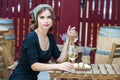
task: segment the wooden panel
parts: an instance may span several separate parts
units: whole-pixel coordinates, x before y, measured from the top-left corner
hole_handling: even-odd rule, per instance
[[[18,37],[19,35],[18,41],[19,47],[18,52],[20,52],[18,55],[19,57],[21,55],[21,50],[23,38],[24,37],[23,34],[24,20],[25,22],[24,15],[25,15],[24,12],[25,14],[24,10],[25,12],[24,6],[25,8],[25,4],[24,1],[26,0],[20,0],[19,4],[20,6],[19,18],[19,22],[20,22],[18,26],[17,25],[18,31]]]
[[[8,0],[9,4],[8,2],[8,18],[13,18],[13,14],[12,10],[13,4],[13,0]]]
[[[18,17],[19,19],[18,14],[19,16],[18,11],[18,0],[14,0],[13,4],[14,2],[14,14],[13,12],[14,23],[15,35],[15,48],[16,46],[15,51],[15,60],[18,59],[19,55],[18,49],[19,49],[18,45],[19,47],[18,40],[19,37],[18,32],[18,27],[17,27],[19,24]]]
[[[6,8],[7,10],[7,0],[4,0],[3,3],[3,5],[1,11],[4,11],[2,12],[2,16],[3,18],[7,17],[7,13]]]
[[[120,46],[120,44],[118,44],[117,43],[116,48],[119,48]]]
[[[117,17],[117,25],[120,26],[120,15],[119,17],[120,13],[120,9],[119,11],[120,7],[120,3],[119,5],[120,1],[120,0],[116,0],[118,1],[117,5],[118,4],[117,12],[118,10]]]
[[[54,5],[55,17],[56,17],[54,26],[54,30],[53,33],[57,42],[58,42],[60,38],[59,34],[60,32],[59,27],[60,29],[60,0],[55,0]],[[58,5],[59,5],[59,6],[58,7]]]
[[[106,7],[106,12],[104,22],[106,27],[107,26],[109,25],[109,18],[110,12],[109,14],[110,4],[110,0],[106,0],[106,5],[105,3]]]
[[[92,47],[93,41],[93,39],[92,41],[93,37],[92,34],[93,36],[92,27],[92,20],[90,16],[92,16],[92,0],[89,0],[89,9],[88,18],[89,16],[88,21],[88,37],[87,41],[88,39],[87,44],[91,47]]]
[[[118,75],[120,75],[120,68],[118,64],[112,64],[113,68]]]
[[[42,3],[42,0],[35,0],[36,4],[36,6]]]
[[[93,71],[91,70],[87,71],[86,70],[86,74],[93,74]]]
[[[96,47],[96,43],[98,42],[96,42],[97,38],[97,29],[98,25],[97,27],[98,21],[98,12],[97,14],[98,8],[98,0],[95,0],[95,10],[93,16],[94,14],[93,21],[93,34],[94,32],[93,37],[93,47]]]
[[[112,17],[110,22],[112,26],[114,26],[116,22],[116,8],[117,4],[116,6],[117,2],[116,4],[117,0],[112,0],[112,13],[111,11],[112,16],[110,17]]]
[[[44,4],[48,2],[48,0],[42,0],[42,4],[43,2]]]
[[[3,4],[2,0],[0,0],[0,17],[2,17],[2,2]]]
[[[93,70],[93,74],[99,74],[100,73],[98,68],[97,64],[91,64]]]
[[[24,26],[25,24],[24,29],[23,36],[26,36],[29,30],[30,23],[29,16],[30,15],[28,15],[30,10],[29,7],[29,0],[25,0],[26,5],[25,6],[25,21]]]
[[[104,8],[103,3],[104,5],[104,0],[101,0],[100,5],[99,15],[98,13],[99,17],[99,26],[103,26],[103,14]]]
[[[81,4],[80,9],[81,14],[80,12],[81,15],[80,18],[80,22],[82,22],[82,33],[81,42],[82,46],[85,46],[85,39],[86,37],[84,36],[88,34],[85,33],[86,27],[86,2],[87,1],[83,0],[85,2],[82,2],[82,0],[81,1],[82,6]]]
[[[48,4],[52,5],[53,0],[48,0]]]
[[[37,7],[36,2],[37,0],[32,0],[32,6],[31,11],[36,5]]]
[[[107,70],[105,68],[104,64],[98,64],[101,74],[103,74],[103,75],[107,74]]]
[[[107,70],[110,75],[115,74],[115,73],[111,65],[109,64],[105,64]]]

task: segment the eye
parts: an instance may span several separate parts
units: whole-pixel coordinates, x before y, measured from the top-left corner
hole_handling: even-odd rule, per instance
[[[51,19],[52,17],[53,16],[49,16],[47,17]]]
[[[44,16],[40,16],[40,19],[44,19]]]

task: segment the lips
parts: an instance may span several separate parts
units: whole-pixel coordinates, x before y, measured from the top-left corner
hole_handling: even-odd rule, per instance
[[[49,26],[49,24],[45,24],[44,26]]]

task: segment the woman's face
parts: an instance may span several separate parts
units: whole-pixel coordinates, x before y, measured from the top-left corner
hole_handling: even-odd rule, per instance
[[[38,19],[37,17],[38,21],[38,27],[41,27],[42,29],[49,30],[50,28],[51,26],[52,28],[52,19],[51,12],[50,11],[46,9],[46,10],[39,14],[38,15]]]

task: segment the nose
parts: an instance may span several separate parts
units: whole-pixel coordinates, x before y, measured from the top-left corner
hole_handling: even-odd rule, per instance
[[[45,23],[48,23],[48,19],[46,17],[45,19]]]

